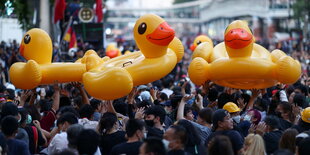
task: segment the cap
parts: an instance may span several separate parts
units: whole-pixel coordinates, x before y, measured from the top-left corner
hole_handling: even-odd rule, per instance
[[[218,126],[218,121],[223,121],[225,116],[229,115],[228,114],[228,111],[227,111],[223,109],[219,109],[217,110],[213,113],[213,117],[212,121],[214,129],[216,129]]]
[[[168,101],[162,102],[161,105],[168,106],[172,106],[171,101],[169,99]]]

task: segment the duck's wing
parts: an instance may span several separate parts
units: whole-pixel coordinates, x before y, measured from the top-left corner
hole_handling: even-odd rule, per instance
[[[184,54],[184,47],[181,41],[176,37],[174,37],[174,38],[168,46],[168,48],[169,48],[174,51],[177,57],[177,58],[178,63],[182,58]]]

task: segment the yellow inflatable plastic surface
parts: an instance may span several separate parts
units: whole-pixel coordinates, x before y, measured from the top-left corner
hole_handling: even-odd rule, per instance
[[[105,62],[100,61],[99,56],[90,58],[93,59],[98,59],[96,64],[92,64],[92,68],[88,66],[91,65],[87,61],[90,57],[85,54],[87,72],[83,76],[84,87],[91,96],[101,99],[114,99],[122,97],[130,93],[133,87],[139,85],[155,81],[163,77],[172,71],[178,61],[182,59],[184,52],[183,46],[180,40],[176,38],[174,30],[159,16],[151,14],[148,14],[141,17],[137,20],[133,31],[135,40],[140,51],[133,52],[128,54],[116,57]]]
[[[10,68],[9,72],[11,81],[17,88],[24,89],[31,89],[36,87],[42,84],[50,84],[56,81],[61,82],[82,81],[82,76],[86,70],[86,65],[79,63],[52,63],[52,42],[48,34],[44,31],[40,29],[35,28],[28,31],[24,36],[20,46],[19,52],[27,61],[26,63],[22,62],[18,62],[13,64]]]
[[[225,33],[224,41],[214,47],[208,42],[201,43],[195,50],[193,55],[193,59],[190,64],[188,72],[191,79],[196,85],[201,85],[208,80],[211,80],[219,85],[233,88],[244,89],[261,89],[270,87],[274,85],[278,82],[286,84],[291,84],[297,81],[301,74],[301,67],[300,63],[280,50],[273,50],[271,53],[261,46],[255,43],[255,39],[246,22],[238,20],[233,22],[226,28]]]
[[[212,45],[213,45],[213,41],[208,37],[205,35],[201,35],[197,36],[192,44],[191,43],[190,49],[193,53],[194,52],[197,46],[202,43],[204,42],[208,42]]]

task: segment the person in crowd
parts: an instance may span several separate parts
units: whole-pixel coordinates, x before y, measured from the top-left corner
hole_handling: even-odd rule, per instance
[[[264,144],[264,140],[263,139],[260,135],[256,134],[250,134],[245,138],[244,145],[244,155],[265,155],[266,153]]]
[[[266,117],[264,122],[263,122],[258,125],[257,126],[255,132],[263,137],[265,144],[266,152],[268,155],[273,153],[278,149],[279,145],[280,139],[283,133],[280,129],[279,120],[276,116],[272,116],[272,115]]]
[[[227,111],[222,109],[219,109],[215,111],[213,117],[213,128],[212,130],[214,131],[208,138],[206,143],[209,147],[209,143],[212,138],[218,135],[223,135],[229,137],[230,140],[232,144],[234,153],[236,155],[242,152],[242,148],[243,146],[244,140],[240,134],[240,133],[234,130],[233,129],[233,121],[230,115]]]
[[[134,155],[139,154],[139,149],[143,142],[142,141],[144,137],[145,139],[145,125],[143,121],[135,119],[129,119],[126,125],[126,132],[127,142],[118,144],[113,147],[111,151],[111,155],[120,155],[118,154]]]
[[[98,144],[99,146],[99,136],[96,131],[95,131],[92,129],[83,129],[78,136],[77,141],[77,149],[80,155],[98,155],[101,153],[95,154],[98,149],[99,152]]]
[[[96,130],[97,126],[98,126],[98,122],[97,121],[93,121],[95,109],[94,111],[93,107],[89,104],[84,104],[79,110],[80,117],[79,122],[79,124],[83,125],[85,129],[91,129]]]
[[[48,154],[53,154],[51,153],[59,152],[63,149],[68,147],[67,132],[66,132],[69,127],[74,124],[76,124],[78,123],[78,119],[77,118],[73,113],[67,112],[63,114],[62,114],[58,120],[57,121],[57,126],[59,132],[61,132],[55,135],[55,136],[50,143],[48,147]]]
[[[230,139],[226,136],[222,135],[218,135],[214,137],[213,137],[208,145],[208,154],[211,155],[234,155],[234,153],[232,145]]]
[[[101,153],[101,154],[106,155],[110,154],[112,148],[116,145],[121,143],[126,142],[125,135],[126,135],[125,131],[121,131],[119,128],[119,126],[116,114],[115,113],[107,112],[103,114],[98,125],[98,130],[101,137],[99,147],[100,145]]]
[[[291,127],[292,127],[292,126],[295,121],[295,116],[293,112],[293,108],[291,104],[287,102],[280,102],[277,107],[276,110],[276,114],[279,119],[280,126],[281,130],[285,130]]]
[[[145,139],[144,139],[143,143],[140,148],[139,153],[141,155],[165,155],[167,154],[166,149],[161,139],[154,137],[150,137]]]
[[[295,129],[290,129],[292,128],[285,130],[282,135],[279,143],[279,149],[285,149],[289,150],[293,153],[295,152],[296,146],[295,141],[296,143],[296,136],[298,135],[298,131]]]
[[[18,120],[14,117],[9,115],[5,117],[4,117],[1,122],[1,130],[3,134],[4,134],[6,138],[6,142],[8,147],[7,154],[10,155],[30,155],[29,149],[28,148],[28,144],[21,140],[15,138],[15,136],[18,130]],[[3,149],[5,149],[4,147]]]
[[[248,133],[248,129],[249,129],[251,124],[250,122],[245,120],[241,120],[240,111],[241,110],[236,104],[232,102],[227,102],[223,107],[223,109],[229,112],[231,117],[232,117],[233,122],[234,126],[234,130],[238,131],[244,138]]]
[[[170,126],[166,132],[165,131],[164,138],[167,142],[168,140],[168,155],[184,155],[188,153],[185,150],[185,146],[187,141],[187,137],[186,130],[185,128],[179,125],[174,125]]]
[[[78,142],[78,137],[83,129],[84,129],[82,125],[78,124],[74,124],[70,126],[67,130],[67,135],[68,145],[68,149],[72,151],[77,154],[78,154],[77,146]]]
[[[145,115],[144,123],[145,121],[147,132],[147,137],[153,137],[151,136],[157,137],[162,139],[163,138],[164,130],[163,124],[165,120],[166,114],[166,113],[163,107],[162,107],[158,105],[157,105],[149,107],[144,113]]]
[[[310,107],[305,108],[301,113],[300,112],[301,117],[297,125],[294,125],[292,128],[296,129],[299,133],[303,133],[302,132],[310,130]]]

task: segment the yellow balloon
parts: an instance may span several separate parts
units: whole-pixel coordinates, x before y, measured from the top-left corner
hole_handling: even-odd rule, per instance
[[[82,81],[82,76],[86,71],[86,65],[78,62],[81,60],[78,60],[77,63],[51,63],[52,55],[52,42],[48,34],[44,31],[40,29],[35,28],[30,30],[25,34],[23,39],[21,43],[20,50],[21,55],[25,57],[28,61],[25,63],[21,62],[15,63],[11,66],[9,71],[10,77],[11,82],[18,88],[23,89],[31,89],[36,87],[42,84],[50,84],[56,81],[61,83],[63,82]]]
[[[174,30],[159,16],[151,14],[147,14],[138,19],[134,27],[134,38],[140,50],[135,52],[113,58],[105,62],[101,63],[97,61],[96,67],[85,67],[87,68],[91,68],[88,72],[83,75],[83,81],[85,88],[90,95],[96,98],[103,99],[114,99],[122,97],[128,94],[132,89],[135,86],[155,81],[165,76],[172,71],[179,60],[181,60],[184,53],[184,49],[180,40],[176,38]],[[87,55],[85,59],[88,59]]]
[[[204,42],[209,42],[213,47],[213,42],[210,38],[205,35],[200,35],[196,37],[194,41],[191,45],[190,48],[192,51],[193,53],[195,51],[196,47],[200,44]]]
[[[211,80],[217,84],[222,86],[241,89],[254,89],[252,88],[260,89],[267,88],[272,86],[279,82],[286,84],[291,84],[297,81],[301,74],[301,67],[299,62],[288,56],[283,52],[279,50],[272,51],[271,53],[261,46],[255,43],[255,39],[246,22],[238,20],[230,24],[225,31],[225,36],[224,41],[213,48],[213,45],[207,42],[201,43],[195,50],[193,54],[193,59],[190,64],[188,72],[191,79],[195,84],[200,85],[209,80]]]

